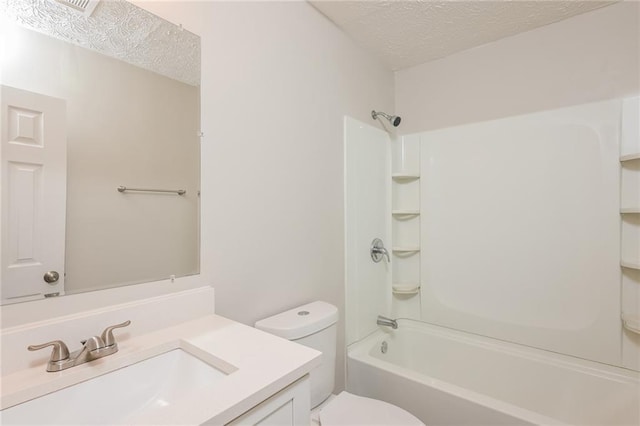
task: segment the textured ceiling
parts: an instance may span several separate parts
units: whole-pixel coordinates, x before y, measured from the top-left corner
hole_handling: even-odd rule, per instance
[[[199,37],[142,9],[123,0],[115,0],[101,1],[89,18],[52,0],[0,0],[0,11],[10,19],[25,27],[88,49],[92,50],[191,85],[199,86],[200,82],[200,42]]]
[[[572,16],[611,4],[617,1],[573,0],[530,1],[522,0],[508,1],[504,0],[492,1],[475,0],[465,1],[398,0],[394,1],[367,0],[353,1],[309,0],[312,5],[331,20],[361,46],[376,55],[393,70],[402,69],[447,56],[459,51],[467,49],[568,18]]]

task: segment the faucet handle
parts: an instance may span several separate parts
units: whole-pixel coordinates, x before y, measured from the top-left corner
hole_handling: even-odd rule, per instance
[[[57,340],[38,345],[31,345],[26,348],[30,351],[34,351],[42,349],[49,346],[53,346],[53,348],[50,359],[50,362],[54,362],[61,361],[65,360],[69,358],[69,353],[68,349],[66,345],[63,341]]]
[[[116,340],[113,334],[113,329],[125,327],[131,324],[130,320],[125,321],[125,322],[107,327],[102,333],[101,337],[106,347],[111,346],[116,344]]]
[[[386,255],[388,264],[391,262],[390,258],[389,253],[385,247],[383,241],[379,238],[375,238],[372,242],[370,246],[370,253],[371,259],[376,263],[380,262]]]

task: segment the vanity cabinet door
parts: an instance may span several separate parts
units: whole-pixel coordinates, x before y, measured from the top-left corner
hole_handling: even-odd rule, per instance
[[[307,375],[282,390],[234,420],[227,424],[237,426],[239,425],[282,426],[302,425],[307,426],[310,424],[310,390],[308,376]]]

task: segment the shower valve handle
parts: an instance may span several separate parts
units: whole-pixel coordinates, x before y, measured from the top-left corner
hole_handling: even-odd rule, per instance
[[[379,238],[375,238],[372,242],[370,248],[370,255],[372,259],[375,263],[379,263],[385,256],[389,264],[390,262],[390,257],[388,252],[384,245],[383,241]]]

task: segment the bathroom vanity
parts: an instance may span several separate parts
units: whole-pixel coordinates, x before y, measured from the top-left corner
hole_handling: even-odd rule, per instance
[[[280,424],[308,424],[310,410],[308,372],[320,363],[320,352],[276,337],[211,313],[169,326],[153,327],[155,314],[166,301],[161,298],[138,306],[145,314],[135,314],[136,306],[115,307],[108,312],[89,313],[83,319],[77,316],[3,329],[3,355],[10,349],[25,352],[18,357],[7,356],[7,365],[3,365],[0,420],[4,424],[90,423],[95,424]],[[106,314],[111,322],[128,314],[133,315],[131,326],[117,333],[119,351],[111,355],[58,372],[47,372],[48,350],[30,354],[20,341],[43,337],[49,340],[66,337],[52,334],[52,329],[67,330],[88,321],[102,323]],[[197,298],[203,294],[195,291],[181,297]],[[136,332],[136,323],[142,332]],[[75,345],[69,340],[70,349]],[[101,332],[98,326],[94,334]]]

